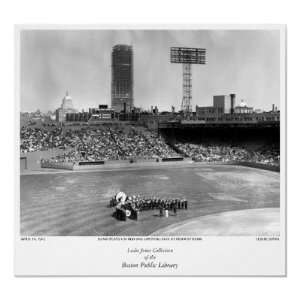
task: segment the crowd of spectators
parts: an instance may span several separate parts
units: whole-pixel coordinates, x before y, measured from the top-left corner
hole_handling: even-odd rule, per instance
[[[64,141],[62,137],[62,130],[59,128],[55,128],[54,130],[50,131],[39,128],[34,128],[26,126],[22,126],[20,133],[20,149],[21,153],[23,153],[46,150],[53,148],[61,147],[63,145]]]
[[[162,137],[145,129],[128,125],[103,125],[98,127],[82,127],[70,129],[60,128],[56,127],[52,129],[40,128],[35,128],[24,126],[21,129],[20,136],[21,140],[20,149],[21,153],[46,150],[57,148],[64,149],[63,153],[52,158],[53,161],[62,162],[94,161],[101,160],[154,159],[173,157],[181,155],[191,158],[196,161],[211,162],[234,162],[241,161],[252,162],[270,165],[279,166],[280,158],[278,147],[267,146],[263,148],[261,147],[254,150],[246,147],[239,146],[198,144],[188,143],[176,143],[174,149],[169,146]]]
[[[240,147],[224,145],[208,145],[202,144],[182,143],[178,143],[174,145],[178,151],[187,157],[189,157],[196,161],[211,162],[249,162],[265,164],[270,165],[279,166],[280,158],[279,149],[273,146],[262,147],[256,150],[249,150],[244,147]]]
[[[96,128],[88,127],[84,127],[73,130],[56,128],[53,130],[47,130],[44,128],[39,128],[21,127],[21,144],[20,149],[23,153],[54,148],[67,149],[64,153],[53,158],[53,160],[67,162],[107,160],[140,159],[151,159],[176,156],[179,156],[161,137],[145,130],[139,130],[132,126],[110,126],[105,125]]]

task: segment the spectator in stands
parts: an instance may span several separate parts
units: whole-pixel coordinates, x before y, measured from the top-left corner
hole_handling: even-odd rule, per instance
[[[164,140],[160,137],[155,136],[145,130],[138,130],[132,126],[106,126],[104,125],[96,129],[87,127],[76,130],[63,130],[57,128],[53,130],[25,127],[21,127],[21,145],[20,149],[23,153],[42,150],[46,150],[54,148],[70,149],[65,153],[53,158],[53,160],[60,161],[78,161],[87,160],[91,161],[102,160],[113,160],[134,159],[138,158],[147,159],[156,159],[162,157],[169,157],[178,155],[171,147],[166,144]]]
[[[275,146],[273,147],[271,146],[261,147],[255,151],[247,149],[243,147],[236,147],[220,145],[207,145],[201,144],[181,143],[177,143],[175,146],[178,150],[180,152],[196,161],[211,162],[226,162],[243,161],[259,163],[271,165],[279,165],[280,160],[279,151]]]

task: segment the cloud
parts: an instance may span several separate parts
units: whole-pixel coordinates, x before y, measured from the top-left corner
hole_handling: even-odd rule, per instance
[[[243,98],[252,106],[265,109],[270,108],[273,102],[279,107],[279,31],[245,30],[175,30],[170,31],[154,30],[54,30],[24,30],[21,35],[21,110],[26,111],[32,111],[38,108],[44,111],[53,110],[59,106],[64,93],[68,90],[73,98],[74,106],[79,109],[98,106],[99,103],[110,103],[111,59],[112,47],[116,44],[129,44],[133,46],[134,54],[134,100],[136,106],[148,108],[152,105],[158,105],[161,110],[170,109],[171,105],[180,107],[182,95],[182,65],[170,64],[170,47],[175,46],[202,47],[207,49],[207,65],[193,65],[193,105],[211,105],[213,95],[220,94],[237,93],[237,99]]]

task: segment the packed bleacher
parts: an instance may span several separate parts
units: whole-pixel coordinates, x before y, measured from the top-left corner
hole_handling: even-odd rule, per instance
[[[122,126],[118,125],[111,126],[107,125],[103,125],[98,127],[82,127],[70,129],[55,128],[51,129],[40,128],[22,127],[20,134],[21,141],[20,148],[21,153],[47,150],[55,148],[64,149],[63,153],[52,158],[52,161],[59,162],[72,162],[87,161],[110,160],[145,159],[153,159],[183,156],[192,158],[194,161],[207,162],[251,162],[269,165],[279,166],[280,159],[279,146],[266,145],[253,148],[242,145],[218,145],[217,143],[207,144],[184,142],[179,142],[174,145],[174,148],[170,147],[163,138],[146,129],[127,125]]]
[[[21,153],[32,152],[42,150],[46,150],[59,147],[63,145],[64,141],[62,137],[62,130],[59,128],[55,128],[54,130],[50,131],[38,128],[34,128],[25,126],[22,126],[20,133],[20,141],[21,139],[20,148]]]
[[[259,147],[255,150],[240,146],[216,145],[199,144],[187,143],[178,143],[174,145],[178,151],[187,157],[191,157],[193,160],[203,162],[250,162],[263,164],[270,165],[279,166],[280,160],[280,156],[278,147],[272,146],[265,146]]]
[[[57,128],[53,130],[47,130],[43,128],[39,128],[21,127],[21,142],[20,149],[22,153],[58,148],[65,149],[64,153],[53,158],[52,160],[66,162],[108,160],[113,160],[136,159],[140,158],[145,159],[152,159],[166,157],[178,156],[178,154],[160,137],[144,129],[138,129],[132,126],[104,126],[95,128],[89,127],[80,128],[75,130],[69,129],[64,130]]]

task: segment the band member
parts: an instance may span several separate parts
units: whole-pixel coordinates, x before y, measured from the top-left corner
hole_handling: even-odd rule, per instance
[[[121,205],[121,202],[117,204],[116,209],[116,217],[118,220],[122,220],[126,221],[127,217],[126,216],[125,208],[124,210],[122,203]]]
[[[186,199],[184,199],[184,208],[187,209],[188,207],[188,203]]]
[[[183,209],[184,207],[184,200],[182,198],[180,201],[180,208]]]
[[[117,202],[120,202],[124,204],[127,197],[125,193],[123,192],[118,192],[115,197]]]
[[[177,210],[178,206],[178,202],[177,197],[174,201],[174,205],[176,208]]]
[[[177,215],[177,204],[175,200],[174,202],[173,209],[174,215]]]
[[[158,198],[157,205],[158,208],[160,208],[161,204],[161,200],[162,199]]]
[[[160,217],[163,217],[163,209],[164,211],[163,206],[161,203],[159,210],[160,212]]]

